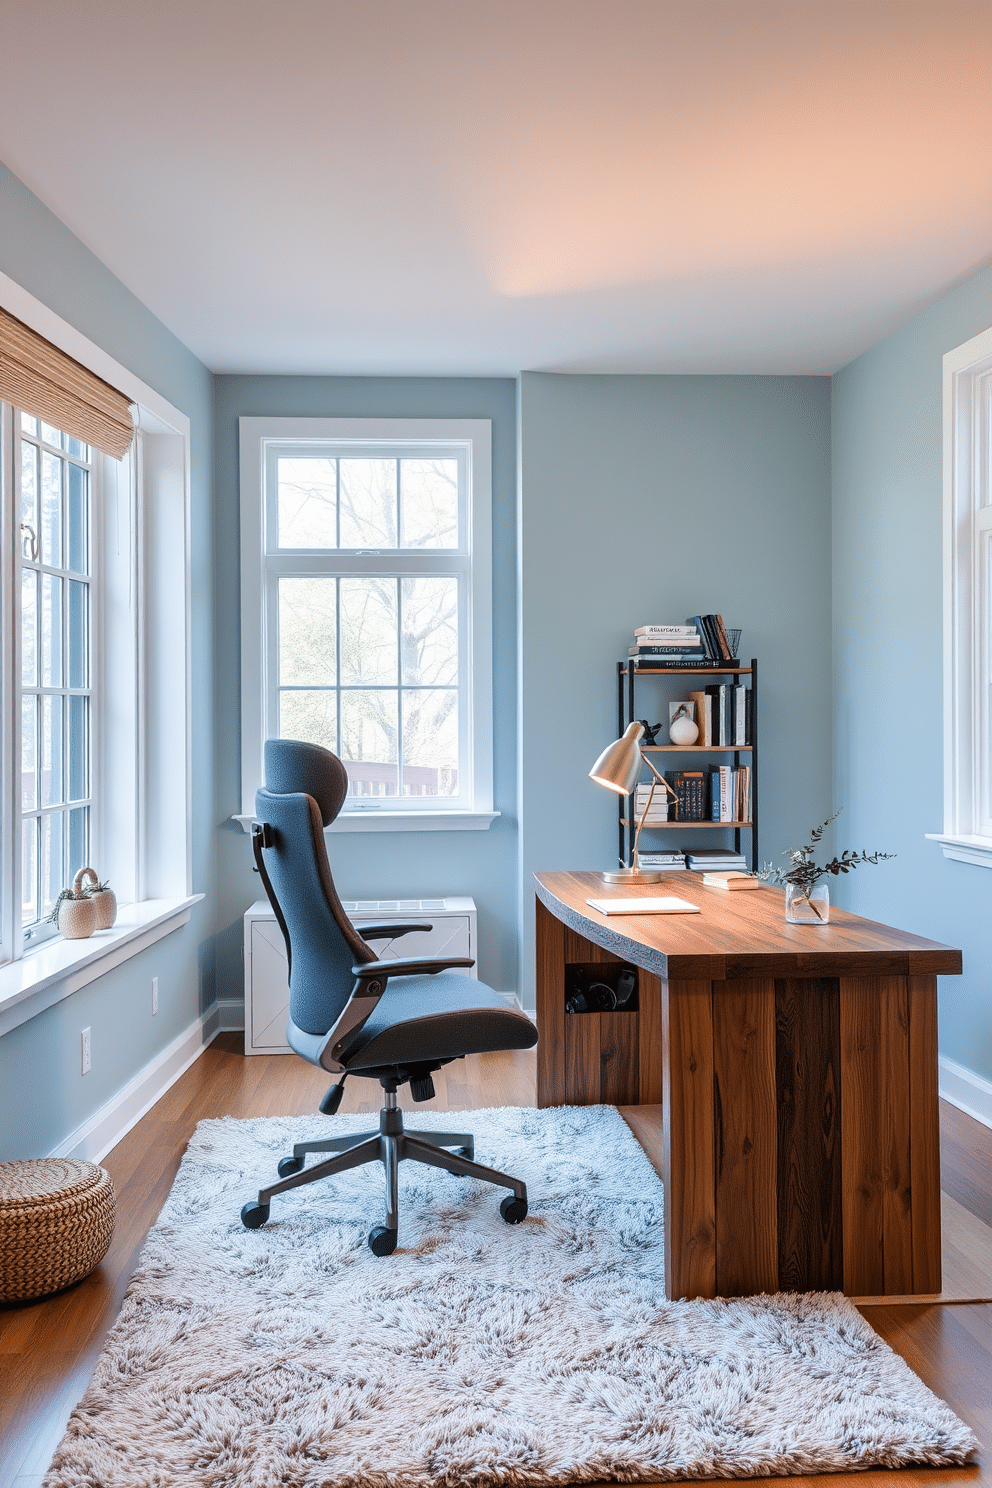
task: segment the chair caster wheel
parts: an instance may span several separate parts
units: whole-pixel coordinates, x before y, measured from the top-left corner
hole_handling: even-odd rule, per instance
[[[474,1161],[474,1146],[462,1146],[454,1150],[456,1155],[470,1161]]]
[[[368,1245],[375,1256],[387,1256],[395,1250],[397,1242],[397,1230],[384,1227],[380,1225],[373,1228],[368,1235]]]
[[[270,1214],[270,1207],[256,1202],[249,1202],[244,1205],[241,1211],[241,1220],[246,1229],[258,1229],[266,1223]]]
[[[506,1223],[517,1224],[525,1219],[528,1211],[527,1199],[510,1195],[502,1200],[500,1207],[500,1213]]]
[[[282,1179],[292,1176],[301,1171],[303,1167],[303,1160],[292,1156],[288,1156],[280,1160],[277,1168],[278,1176]]]

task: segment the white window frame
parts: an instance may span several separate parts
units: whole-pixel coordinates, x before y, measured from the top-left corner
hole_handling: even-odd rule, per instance
[[[925,834],[940,844],[946,857],[992,869],[992,752],[990,748],[992,664],[992,448],[992,333],[990,329],[944,355],[943,365],[944,822],[942,832]]]
[[[348,445],[358,454],[376,454],[375,445],[389,442],[389,454],[418,453],[417,446],[445,444],[464,453],[467,482],[467,608],[459,616],[464,659],[458,682],[464,690],[463,766],[467,787],[464,798],[446,806],[439,797],[385,798],[376,809],[351,796],[329,832],[487,829],[498,814],[493,809],[492,675],[491,423],[487,420],[288,418],[242,417],[239,421],[241,508],[242,812],[237,818],[247,832],[254,817],[254,794],[263,781],[263,747],[272,725],[275,630],[274,581],[285,562],[266,553],[265,475],[267,451],[281,443],[289,446],[326,440]],[[349,570],[364,565],[371,571],[381,566],[374,558],[365,559],[349,557]],[[324,569],[337,573],[335,551],[329,549]],[[411,571],[424,565],[425,554],[411,555]],[[438,567],[451,566],[453,560],[440,553]]]
[[[103,509],[92,538],[102,544],[107,603],[133,616],[133,625],[108,626],[94,613],[94,680],[99,679],[104,724],[92,723],[102,736],[95,771],[91,845],[95,868],[111,881],[120,905],[116,926],[82,941],[51,940],[25,947],[20,934],[13,831],[20,828],[18,737],[13,722],[13,615],[4,614],[2,665],[3,706],[0,712],[0,815],[3,939],[0,951],[0,1036],[189,921],[191,906],[204,897],[192,889],[190,538],[189,419],[159,394],[9,278],[0,273],[0,306],[122,392],[137,405],[138,430],[131,457],[120,463],[104,458]],[[17,551],[12,492],[3,491],[0,554],[7,608],[16,602],[11,585]],[[106,561],[112,546],[116,562]]]
[[[95,861],[106,862],[100,835],[100,805],[102,786],[99,767],[105,725],[100,704],[104,691],[101,672],[103,606],[92,603],[92,596],[103,594],[114,564],[107,564],[103,546],[105,508],[120,495],[111,467],[118,464],[91,447],[85,463],[89,470],[88,585],[90,594],[88,662],[89,722],[89,856]],[[3,573],[11,580],[13,605],[17,610],[22,543],[20,527],[22,464],[18,454],[21,437],[44,450],[44,433],[37,436],[22,433],[20,410],[0,402],[0,446],[4,464],[0,479],[5,508],[9,508],[13,527],[14,566]],[[30,953],[31,948],[55,937],[59,932],[44,919],[24,929],[18,912],[22,899],[23,856],[16,839],[4,835],[3,870],[10,870],[10,906],[5,902],[0,940],[0,961]],[[2,718],[9,721],[14,760],[20,758],[22,715],[12,700],[24,691],[20,684],[22,640],[19,623],[9,624],[12,665],[4,668]],[[11,832],[18,835],[25,816],[19,795],[11,804]],[[40,773],[42,739],[39,731],[36,746]],[[35,812],[44,811],[39,790]],[[62,450],[59,455],[69,462],[73,457]],[[42,683],[39,648],[38,684]],[[39,458],[37,469],[40,483],[42,462]],[[63,650],[63,664],[67,666],[67,653]]]

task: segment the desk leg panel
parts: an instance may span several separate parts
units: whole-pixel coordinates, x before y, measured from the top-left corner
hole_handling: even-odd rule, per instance
[[[537,1105],[543,1107],[565,1104],[566,1098],[564,983],[565,977],[564,926],[538,899],[536,905],[536,1013],[540,1036],[537,1048]]]
[[[659,978],[641,969],[639,978],[638,1046],[637,1050],[639,1103],[657,1105],[663,1102],[662,1034],[662,985]]]
[[[842,1179],[843,1207],[844,1291],[852,1295],[904,1294],[913,1290],[909,1014],[907,977],[840,977]]]
[[[717,1286],[720,1296],[743,1295],[778,1291],[776,1051],[775,983],[773,979],[750,979],[713,983],[716,1256]]]
[[[668,980],[661,983],[663,1070],[663,1159],[666,1289],[669,1299],[711,1297],[717,1295],[713,1045],[713,989],[710,980]]]
[[[909,984],[911,1159],[913,1290],[919,1293],[939,1293],[942,1286],[940,1196],[939,1120],[936,976],[910,976]]]
[[[640,1035],[638,1014],[620,1010],[598,1014],[601,1028],[599,1056],[600,1066],[600,1101],[605,1104],[643,1104],[644,1099],[639,1090],[639,1069],[638,1042]]]
[[[593,1105],[602,1103],[601,1023],[604,1015],[599,1013],[588,1013],[580,1016],[564,1015],[565,1080],[562,1103],[570,1105]]]
[[[839,991],[837,979],[784,979],[776,981],[778,1148],[778,1247],[779,1287],[784,1290],[841,1290],[843,1286],[843,1253],[841,1180]]]

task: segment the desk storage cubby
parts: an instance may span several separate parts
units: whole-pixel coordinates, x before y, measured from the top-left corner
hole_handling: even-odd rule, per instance
[[[566,1104],[653,1104],[661,1102],[661,991],[659,979],[559,924],[566,975],[553,993],[539,978],[537,1015],[542,1037],[538,1049],[538,1104],[543,1105]],[[587,977],[615,987],[618,977],[626,970],[636,970],[636,985],[627,1006],[616,1010],[567,1013],[565,1007],[570,988]]]
[[[623,961],[612,963],[566,964],[564,992],[566,1014],[572,1016],[587,1016],[596,1011],[615,1011],[630,1014],[638,1011],[638,970]]]

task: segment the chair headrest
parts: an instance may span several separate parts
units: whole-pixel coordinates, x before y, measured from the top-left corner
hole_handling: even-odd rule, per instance
[[[347,795],[348,783],[347,771],[339,758],[332,752],[318,745],[287,739],[267,739],[264,745],[264,768],[266,789],[276,794],[304,793],[315,799],[325,828],[337,817]]]

